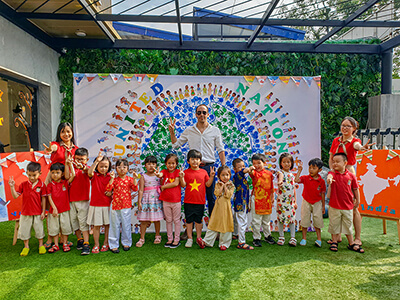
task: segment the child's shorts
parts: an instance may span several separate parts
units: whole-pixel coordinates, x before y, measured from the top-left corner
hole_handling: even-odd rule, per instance
[[[72,230],[70,218],[70,211],[65,211],[65,212],[58,214],[58,216],[57,217],[53,217],[53,215],[49,213],[47,222],[48,228],[48,234],[51,236],[57,236],[60,232],[64,235],[68,235],[72,234]]]
[[[88,214],[89,208],[89,201],[72,201],[74,202],[70,202],[70,215],[72,228],[74,232],[78,230],[78,229],[82,231],[82,232],[90,230],[87,221]]]
[[[329,223],[328,232],[332,234],[338,234],[342,233],[346,235],[352,235],[353,212],[353,210],[343,210],[332,208],[334,207],[329,207]]]
[[[89,206],[89,208],[87,220],[87,224],[90,225],[98,226],[109,225],[110,223],[110,207],[105,207]]]
[[[202,223],[202,219],[204,215],[204,204],[198,204],[184,203],[184,210],[186,221],[186,223],[190,223],[189,224],[194,222],[198,223]]]
[[[29,240],[31,237],[31,233],[32,225],[35,231],[35,237],[38,239],[43,239],[45,236],[43,224],[43,222],[40,215],[32,215],[28,216],[24,215],[21,215],[20,218],[19,223],[18,238],[22,240]]]
[[[301,220],[300,224],[303,228],[307,228],[311,226],[311,213],[313,216],[313,226],[316,228],[322,228],[324,227],[322,210],[322,201],[319,201],[313,204],[309,203],[304,198],[301,205]]]

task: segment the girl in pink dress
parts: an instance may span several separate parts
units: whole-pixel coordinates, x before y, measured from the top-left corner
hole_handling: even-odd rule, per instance
[[[156,233],[154,243],[157,244],[161,243],[160,228],[160,220],[164,219],[164,216],[162,208],[162,203],[159,199],[160,189],[160,179],[156,175],[158,174],[156,157],[152,156],[148,156],[145,160],[145,165],[146,173],[142,175],[139,181],[138,204],[138,213],[137,217],[140,222],[140,232],[141,236],[139,240],[136,244],[136,247],[142,247],[145,242],[145,235],[147,227],[149,227],[152,222],[154,223]]]

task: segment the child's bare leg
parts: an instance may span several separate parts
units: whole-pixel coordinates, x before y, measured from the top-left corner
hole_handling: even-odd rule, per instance
[[[155,235],[158,236],[160,235],[160,221],[155,221],[154,223],[155,231]]]
[[[57,236],[53,236],[51,237],[54,243],[54,245],[59,246],[59,242],[58,235]]]
[[[82,239],[82,234],[80,230],[81,229],[79,229],[75,231],[75,234],[78,240]]]
[[[321,241],[321,229],[319,228],[315,228],[316,233],[317,237],[317,240]]]
[[[307,231],[308,229],[304,227],[302,227],[302,239],[305,240],[306,240]]]
[[[361,230],[362,218],[358,209],[353,209],[353,222],[355,234],[355,238],[354,242],[360,245],[362,244],[361,239]]]
[[[68,236],[66,235],[62,235],[61,238],[63,245],[67,244],[68,240]]]
[[[145,235],[147,227],[147,226],[149,222],[145,221],[143,221],[142,223],[141,221],[140,228],[141,239],[144,240],[145,240]]]
[[[187,230],[187,235],[188,239],[193,239],[193,223],[188,223],[186,224],[187,228],[186,228]]]
[[[24,244],[24,248],[28,248],[29,250],[29,239],[27,240],[23,240]]]
[[[346,237],[348,241],[349,245],[353,245],[354,244],[353,237],[352,235],[346,235]]]
[[[197,238],[201,238],[202,231],[203,225],[202,223],[197,223],[196,221],[195,225],[196,229],[196,236]]]
[[[83,235],[84,243],[89,243],[89,231],[83,231]]]
[[[42,239],[38,239],[39,244],[39,248],[43,246],[44,245],[43,242],[43,237]]]
[[[338,241],[341,235],[339,234],[332,234],[332,242],[334,243],[338,243]]]
[[[94,226],[93,229],[93,235],[94,243],[94,247],[98,247],[100,246],[99,243],[100,230],[100,226]]]
[[[109,225],[106,225],[104,226],[105,228],[104,240],[103,245],[107,245],[109,244],[108,240],[109,232]]]

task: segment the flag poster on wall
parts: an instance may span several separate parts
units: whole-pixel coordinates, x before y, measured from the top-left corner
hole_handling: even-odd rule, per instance
[[[161,167],[167,153],[175,152],[184,168],[187,168],[185,157],[189,149],[187,144],[176,150],[172,148],[168,127],[171,118],[176,119],[175,130],[177,138],[188,127],[196,124],[195,108],[204,103],[209,109],[209,123],[219,128],[222,134],[228,166],[232,167],[232,161],[239,156],[249,165],[251,156],[255,153],[264,153],[268,159],[267,167],[273,171],[279,171],[278,158],[284,152],[290,152],[296,162],[301,160],[306,164],[312,158],[321,156],[320,125],[320,77],[272,76],[179,76],[148,74],[74,74],[74,129],[77,146],[88,148],[92,162],[99,152],[110,157],[112,162],[122,157],[129,159],[130,169],[142,174],[144,157],[155,154]],[[301,202],[301,191],[297,190],[299,206]],[[217,166],[220,159],[216,153]]]

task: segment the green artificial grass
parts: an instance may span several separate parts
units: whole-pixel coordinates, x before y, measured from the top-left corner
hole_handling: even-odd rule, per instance
[[[233,241],[232,246],[226,251],[220,251],[216,246],[202,250],[195,244],[192,249],[187,249],[182,245],[176,249],[163,248],[165,237],[163,233],[163,244],[153,245],[154,234],[150,233],[146,235],[146,242],[142,248],[132,248],[127,252],[121,251],[118,255],[110,252],[82,256],[75,248],[69,253],[60,252],[42,255],[38,255],[38,243],[35,237],[31,239],[31,250],[27,257],[18,256],[24,245],[20,240],[16,246],[12,246],[14,222],[0,223],[0,299],[146,299],[280,299],[400,299],[400,246],[398,242],[396,222],[388,222],[388,235],[382,235],[382,220],[364,218],[362,237],[366,254],[360,254],[346,249],[347,242],[344,237],[337,253],[330,252],[326,241],[330,237],[327,231],[328,220],[323,231],[323,248],[314,247],[315,233],[308,233],[308,244],[304,247],[298,246],[294,248],[287,246],[269,245],[263,241],[263,247],[250,251],[236,249],[237,241]],[[251,233],[247,233],[247,241],[252,242]],[[301,241],[301,233],[296,233],[296,238]],[[71,235],[70,240],[76,243],[76,238]],[[135,243],[138,239],[139,235],[133,235]]]

